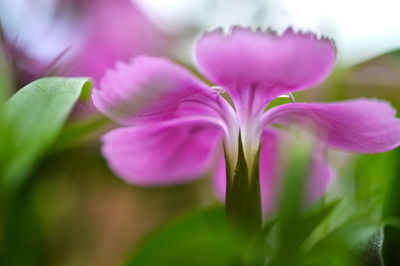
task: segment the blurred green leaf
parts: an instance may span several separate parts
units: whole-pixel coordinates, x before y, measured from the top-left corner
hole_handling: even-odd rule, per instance
[[[382,215],[384,219],[393,218],[400,219],[400,195],[399,191],[400,185],[400,149],[391,152],[392,158],[391,156],[392,161],[390,161],[391,165],[395,167],[393,171],[386,171],[385,174],[390,176],[388,183],[384,205]]]
[[[337,206],[340,201],[336,200],[328,203],[324,203],[322,202],[319,204],[306,211],[302,219],[302,227],[299,233],[301,241],[302,241],[306,240],[317,227],[328,217]]]
[[[382,224],[381,213],[383,198],[383,193],[386,186],[387,175],[392,172],[391,165],[392,159],[390,154],[362,155],[357,161],[350,166],[350,175],[344,175],[338,180],[337,185],[339,185],[341,202],[326,222],[322,226],[323,231],[318,233],[317,239],[313,241],[311,248],[306,258],[306,265],[355,265],[359,266],[380,265],[380,246],[377,244]]]
[[[356,257],[357,265],[368,266],[381,266],[383,265],[382,250],[383,230],[379,230],[369,238],[370,239],[366,242],[356,250]]]
[[[268,110],[272,108],[283,104],[290,103],[291,103],[291,100],[288,95],[287,97],[285,96],[281,96],[283,97],[278,97],[274,99],[270,102],[266,108],[266,110]]]
[[[7,200],[7,206],[2,206],[2,215],[0,222],[0,265],[26,266],[24,265],[34,266],[45,265],[46,241],[44,237],[43,230],[38,214],[33,207],[34,207],[31,186],[25,184],[22,187],[12,198]]]
[[[109,124],[109,119],[104,116],[97,116],[89,118],[82,121],[78,121],[70,123],[63,129],[57,138],[53,146],[52,147],[52,151],[57,152],[69,148],[73,147],[77,145],[83,141],[87,136],[96,131],[103,128]]]
[[[307,169],[310,164],[310,147],[309,143],[297,144],[293,143],[289,146],[291,150],[288,162],[289,166],[287,172],[283,189],[283,194],[280,205],[281,214],[281,218],[279,226],[279,244],[277,260],[278,258],[277,265],[293,265],[293,262],[296,261],[296,254],[303,237],[301,225],[302,223],[302,213],[305,196],[305,187],[307,179],[306,178],[308,173]]]
[[[10,93],[13,85],[13,79],[12,66],[7,53],[5,45],[6,46],[4,33],[2,27],[0,20],[0,170],[4,167],[2,164],[3,159],[6,155],[5,153],[6,135],[7,137],[6,127],[4,121],[4,104]]]
[[[267,241],[268,237],[272,230],[275,225],[279,219],[279,217],[274,217],[268,220],[267,220],[255,238],[249,249],[248,253],[246,255],[246,262],[251,265],[264,265],[267,258],[271,256],[273,250],[269,246]]]
[[[381,224],[371,221],[367,217],[357,216],[359,217],[354,217],[334,229],[314,245],[310,251],[308,258],[310,265],[321,265],[320,263],[328,258],[332,258],[332,261],[326,263],[325,265],[356,265],[359,259],[357,258],[360,248],[365,247],[370,240],[379,230]]]
[[[137,266],[171,265],[175,266],[182,265],[200,266],[209,265],[241,265],[240,259],[237,255],[234,242],[228,236],[226,231],[225,212],[224,208],[216,208],[198,212],[186,218],[179,220],[168,226],[160,230],[144,241],[126,265],[132,266],[139,265]]]
[[[9,95],[11,91],[14,87],[15,79],[14,81],[13,65],[6,48],[6,39],[4,34],[2,25],[0,20],[0,106],[2,101],[3,100]]]
[[[310,251],[313,245],[322,235],[314,236],[314,233],[327,219],[336,207],[339,201],[334,201],[326,203],[322,200],[315,205],[305,210],[306,194],[308,183],[308,178],[311,160],[312,145],[305,143],[296,143],[288,147],[290,157],[287,163],[288,167],[286,175],[280,207],[279,218],[275,228],[268,236],[267,242],[270,247],[270,251],[266,253],[267,256],[266,261],[267,265],[291,265],[295,266],[302,265],[342,265],[328,262],[314,264],[311,260],[319,254],[317,253],[310,257]]]
[[[392,152],[392,156],[395,160],[395,169],[391,173],[386,193],[382,215],[383,218],[386,223],[383,228],[383,236],[382,255],[385,265],[386,266],[395,266],[400,265],[400,196],[399,190],[400,186],[400,150],[398,149]]]
[[[383,230],[384,240],[383,238],[382,252],[382,256],[384,263],[385,266],[396,266],[400,265],[400,226],[398,225],[385,225]]]
[[[288,166],[286,172],[279,207],[279,221],[276,228],[276,235],[272,234],[269,241],[273,247],[273,252],[268,264],[276,266],[281,265],[296,265],[300,257],[299,248],[302,241],[302,219],[305,191],[306,180],[310,158],[311,145],[307,142],[297,143],[292,142],[285,148],[290,151],[288,160],[285,162]]]
[[[87,78],[63,78],[51,77],[37,80],[26,86],[13,95],[6,103],[5,108],[5,126],[9,132],[6,147],[6,154],[1,171],[2,183],[5,187],[11,188],[16,187],[31,170],[41,155],[52,145],[79,96],[87,93],[91,86]]]

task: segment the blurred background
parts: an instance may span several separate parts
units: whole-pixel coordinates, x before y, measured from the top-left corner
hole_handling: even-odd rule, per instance
[[[338,51],[338,58],[335,70],[328,80],[316,88],[295,94],[297,101],[333,101],[361,97],[388,99],[398,110],[400,106],[400,25],[398,18],[400,1],[392,0],[211,0],[0,0],[0,18],[1,26],[0,61],[1,71],[9,76],[8,96],[35,79],[45,76],[87,76],[93,79],[95,87],[107,69],[113,67],[118,60],[126,61],[138,54],[166,56],[187,66],[195,71],[192,50],[194,42],[202,32],[219,27],[229,30],[231,24],[274,29],[281,33],[288,26],[334,38]],[[188,211],[217,204],[208,178],[189,184],[174,187],[154,188],[141,188],[126,184],[110,171],[100,153],[100,136],[117,125],[95,111],[91,104],[79,102],[53,148],[39,163],[19,193],[6,223],[9,229],[0,233],[6,241],[2,243],[5,254],[18,265],[120,265],[146,235],[173,218]],[[327,197],[344,196],[353,197],[360,201],[370,201],[378,206],[383,200],[389,174],[399,157],[398,151],[377,155],[350,155],[331,150],[330,159],[337,177],[330,186]],[[14,234],[8,238],[8,230],[13,230]]]

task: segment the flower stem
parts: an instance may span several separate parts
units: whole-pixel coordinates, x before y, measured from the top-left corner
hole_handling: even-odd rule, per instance
[[[260,190],[259,167],[260,147],[258,150],[250,172],[243,151],[243,146],[240,133],[239,135],[239,148],[237,164],[232,179],[232,172],[226,152],[225,151],[227,177],[226,188],[226,213],[227,225],[229,229],[245,235],[251,237],[260,229],[262,222],[261,195]]]

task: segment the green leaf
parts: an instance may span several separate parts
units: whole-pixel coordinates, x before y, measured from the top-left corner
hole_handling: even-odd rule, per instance
[[[216,208],[198,212],[183,219],[179,220],[160,230],[144,241],[126,265],[132,266],[136,266],[172,265],[176,266],[181,265],[201,266],[206,265],[239,265],[234,263],[240,261],[234,242],[229,238],[226,232],[225,212],[223,208]]]
[[[95,132],[97,132],[101,129],[105,128],[105,126],[109,124],[109,119],[104,116],[94,116],[96,117],[91,117],[83,120],[75,121],[68,124],[61,132],[57,138],[53,146],[52,147],[52,151],[57,152],[73,147],[83,142],[88,136]]]
[[[314,261],[319,259],[323,260],[330,256],[335,257],[341,257],[341,260],[346,261],[351,264],[355,263],[357,260],[357,253],[361,247],[365,246],[376,233],[379,232],[380,224],[368,220],[361,217],[354,217],[333,230],[315,244],[310,251],[309,255]],[[328,265],[340,265],[334,263]]]
[[[385,266],[400,265],[400,252],[399,254],[400,246],[400,195],[399,191],[400,183],[400,166],[398,162],[400,161],[400,150],[398,149],[391,152],[392,156],[395,160],[391,165],[395,167],[392,172],[388,172],[385,174],[390,176],[385,197],[384,205],[382,213],[382,217],[386,223],[383,227],[383,235],[382,256]]]
[[[385,167],[389,167],[386,165],[392,165],[395,167],[393,171],[385,173],[390,176],[389,183],[387,188],[383,211],[382,212],[382,217],[385,219],[395,218],[400,219],[400,194],[398,191],[400,187],[400,149],[397,149],[391,152],[392,158],[395,158],[395,160],[390,162],[386,161]]]
[[[268,110],[274,107],[284,104],[291,103],[291,101],[289,97],[288,96],[286,97],[278,97],[274,99],[270,102],[266,108],[266,110]]]
[[[357,247],[355,256],[356,258],[357,265],[367,266],[384,265],[389,266],[383,263],[382,253],[383,231],[384,230],[379,230],[366,241],[361,246]],[[397,265],[399,264],[394,264]]]
[[[311,234],[332,212],[336,207],[340,201],[336,200],[325,204],[323,203],[315,206],[306,212],[305,212],[304,216],[302,220],[302,230],[299,232],[301,241],[303,241],[307,239]]]
[[[272,251],[267,242],[268,237],[272,230],[275,225],[279,219],[279,217],[273,217],[266,221],[266,222],[262,227],[252,242],[248,252],[246,255],[246,261],[251,265],[263,265],[267,257],[270,257],[273,251]]]
[[[4,159],[1,176],[2,185],[9,188],[13,188],[19,185],[32,169],[38,160],[54,142],[71,110],[81,94],[86,95],[91,86],[90,82],[85,78],[62,78],[52,77],[37,80],[24,87],[12,96],[5,105],[5,124],[9,134],[6,147],[6,155]]]
[[[384,263],[385,266],[396,266],[400,265],[400,226],[398,225],[385,225],[383,229],[383,234],[384,236],[382,248],[382,256]]]
[[[7,51],[6,42],[4,33],[2,25],[0,20],[0,105],[1,105],[3,101],[10,93],[12,89],[14,89],[15,74],[13,70],[13,63]]]
[[[2,234],[0,236],[0,265],[28,265],[33,266],[46,264],[44,255],[46,251],[46,240],[43,228],[40,219],[34,207],[33,194],[32,186],[26,185],[28,181],[14,194],[12,198],[8,198],[6,204],[4,198],[0,198],[2,206],[0,217],[1,217],[0,230]]]
[[[283,252],[282,256],[285,257],[293,251],[297,250],[298,246],[302,240],[301,232],[302,218],[303,205],[305,197],[305,188],[310,160],[310,146],[308,146],[304,144],[296,144],[289,146],[291,150],[290,157],[288,163],[288,168],[283,188],[283,195],[280,204],[281,211],[280,232],[280,238],[281,252]]]

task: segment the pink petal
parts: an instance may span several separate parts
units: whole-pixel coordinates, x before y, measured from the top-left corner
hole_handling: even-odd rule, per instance
[[[280,168],[280,159],[279,142],[278,144],[279,136],[271,130],[264,131],[260,157],[260,181],[262,201],[262,206],[264,215],[270,213],[275,207],[278,188],[278,179]],[[225,161],[223,153],[222,151],[214,171],[214,190],[217,196],[221,201],[225,201],[226,181]]]
[[[221,29],[216,30],[201,37],[197,44],[196,51],[197,63],[201,71],[214,82],[224,87],[236,102],[243,101],[242,97],[246,97],[253,101],[262,101],[263,104],[280,95],[316,85],[325,79],[331,71],[334,65],[336,53],[335,47],[331,40],[325,38],[319,39],[312,33],[295,33],[290,27],[280,36],[269,30],[262,32],[239,27],[234,27],[231,34],[225,35]],[[251,90],[254,95],[249,97],[247,92]]]
[[[216,91],[212,90],[188,71],[182,67],[164,58],[160,58],[145,56],[136,57],[130,64],[122,63],[118,63],[115,70],[109,70],[101,82],[100,89],[93,89],[92,100],[98,109],[118,122],[127,125],[131,125],[146,121],[161,121],[180,117],[206,115],[207,116],[218,116],[221,107],[225,102]]]
[[[93,1],[76,1],[82,2],[79,10],[83,17],[79,17],[79,30],[83,32],[78,39],[75,39],[73,44],[78,50],[69,74],[73,76],[91,76],[97,83],[105,73],[106,69],[111,68],[118,60],[127,60],[136,55],[141,54],[160,54],[165,51],[169,41],[165,35],[161,31],[157,30],[147,18],[135,5],[131,0],[95,0]]]
[[[308,182],[308,189],[307,198],[309,203],[313,203],[317,201],[322,197],[326,190],[332,178],[330,167],[323,155],[323,150],[320,148],[316,148],[312,158],[311,163],[310,174]]]
[[[262,201],[262,205],[264,214],[270,213],[276,206],[277,202],[276,202],[279,191],[279,177],[282,170],[280,144],[280,136],[277,132],[270,130],[264,130],[262,137],[262,144],[260,156],[260,180]]]
[[[226,167],[224,155],[222,148],[219,154],[218,159],[213,172],[213,186],[215,194],[217,197],[221,202],[225,202],[226,182]]]
[[[350,151],[369,153],[375,153],[388,151],[393,149],[400,145],[400,120],[395,117],[396,112],[387,102],[378,100],[360,99],[356,100],[333,103],[304,103],[286,104],[273,108],[265,113],[264,120],[265,124],[276,123],[281,123],[285,124],[290,122],[305,123],[311,122],[316,128],[319,137],[328,144],[334,147]]]
[[[102,150],[103,154],[108,161],[109,165],[114,172],[128,183],[147,186],[176,184],[189,181],[204,176],[210,168],[214,158],[216,149],[222,137],[222,132],[220,126],[211,120],[201,119],[181,119],[152,125],[134,126],[117,129],[110,132],[103,137],[103,145]]]

